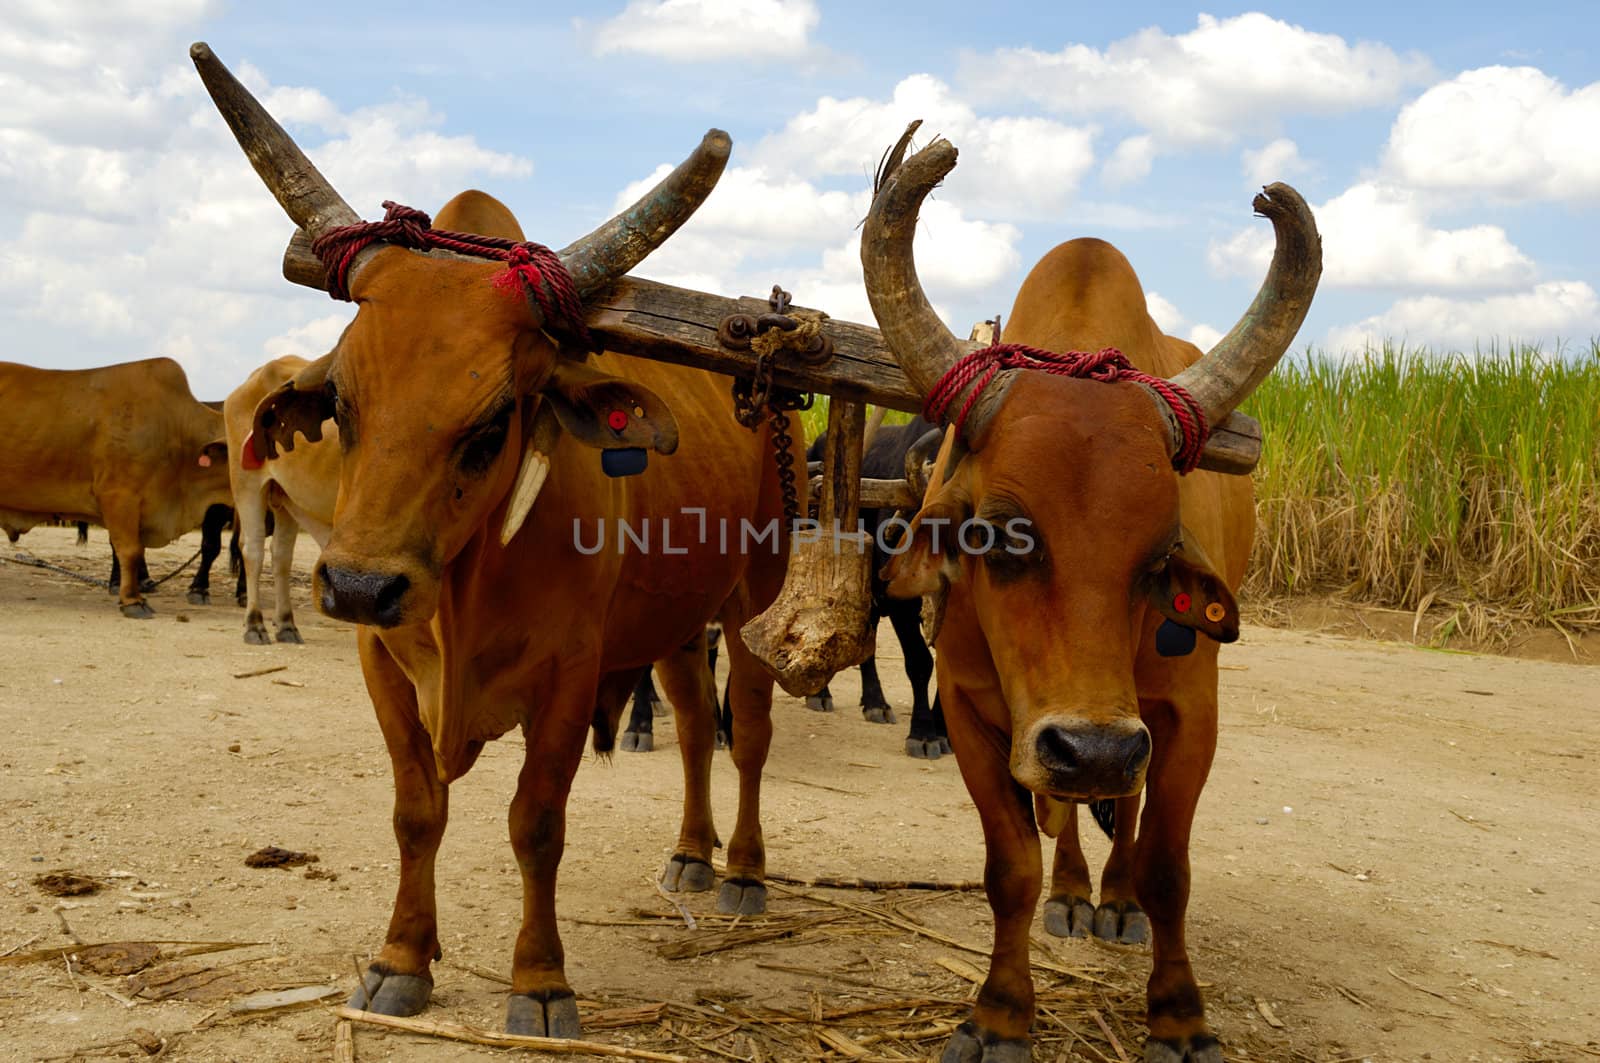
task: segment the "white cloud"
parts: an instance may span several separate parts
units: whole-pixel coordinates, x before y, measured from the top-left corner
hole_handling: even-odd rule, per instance
[[[220,398],[270,355],[324,336],[329,303],[283,282],[277,268],[291,225],[259,181],[205,94],[187,58],[188,24],[204,11],[201,4],[108,5],[104,19],[80,16],[80,5],[28,5],[0,29],[0,199],[6,215],[0,238],[0,315],[9,325],[8,358],[63,368],[168,354],[183,363],[197,395]],[[313,90],[274,86],[235,55],[236,70],[294,125],[312,128],[302,144],[358,211],[375,218],[385,197],[433,210],[445,197],[484,177],[517,177],[531,171],[528,160],[483,149],[473,138],[442,133],[443,118],[420,101],[405,99],[347,112]]]
[[[1589,284],[1579,281],[1551,281],[1524,291],[1475,299],[1459,299],[1430,295],[1401,299],[1385,312],[1330,331],[1328,343],[1334,351],[1359,351],[1391,339],[1439,350],[1469,350],[1498,338],[1511,342],[1539,344],[1552,349],[1558,341],[1586,338],[1600,332],[1600,297]]]
[[[1242,171],[1255,183],[1262,185],[1286,180],[1308,168],[1301,156],[1297,145],[1292,139],[1278,138],[1257,149],[1246,149],[1241,153]]]
[[[1600,81],[1573,91],[1535,68],[1497,66],[1468,71],[1429,89],[1402,109],[1391,131],[1384,164],[1398,179],[1416,188],[1486,193],[1516,201],[1545,199],[1594,202],[1600,195]]]
[[[1283,115],[1339,112],[1388,103],[1406,86],[1429,77],[1430,63],[1415,53],[1400,55],[1385,45],[1365,42],[1352,44],[1337,35],[1313,32],[1255,11],[1223,20],[1201,13],[1194,31],[1174,36],[1152,26],[1101,49],[1075,43],[1053,53],[1018,47],[966,58],[962,77],[986,100],[1029,100],[1055,111],[1077,114],[1112,113],[1128,117],[1169,143],[1230,143],[1242,133],[1271,128]]]
[[[350,306],[347,312],[333,314],[305,322],[265,341],[262,346],[266,356],[273,359],[284,356],[293,355],[313,360],[331,351],[341,335],[354,316],[354,307]]]
[[[1380,182],[1363,181],[1313,211],[1323,240],[1324,270],[1321,283],[1327,287],[1465,290],[1518,287],[1533,282],[1535,264],[1512,243],[1502,227],[1480,224],[1454,230],[1431,227],[1426,199],[1417,193]],[[1275,238],[1270,227],[1260,223],[1210,247],[1207,257],[1214,272],[1256,277],[1264,275],[1271,258]]]
[[[678,61],[704,61],[722,58],[738,62],[767,57],[792,58],[807,51],[809,35],[821,19],[815,0],[630,0],[623,12],[599,25],[594,32],[593,49],[597,54],[636,53]]]
[[[1187,319],[1171,301],[1154,291],[1146,291],[1145,298],[1148,313],[1162,332],[1172,336],[1179,336],[1196,345],[1203,352],[1209,350],[1224,335],[1221,331],[1207,324],[1201,323],[1190,324]]]
[[[939,195],[972,210],[1003,218],[1055,217],[1073,197],[1084,174],[1094,162],[1093,129],[1068,126],[1048,119],[1007,116],[980,116],[937,77],[920,73],[898,82],[889,100],[821,98],[814,108],[791,119],[782,130],[760,140],[750,158],[772,172],[793,172],[807,177],[842,176],[857,179],[865,189],[885,149],[895,142],[911,119],[923,119],[918,142],[924,145],[938,135],[949,139],[960,150],[960,165]]]
[[[1102,169],[1102,181],[1108,185],[1121,186],[1141,180],[1150,173],[1156,152],[1153,138],[1148,135],[1137,135],[1126,138],[1117,145]]]

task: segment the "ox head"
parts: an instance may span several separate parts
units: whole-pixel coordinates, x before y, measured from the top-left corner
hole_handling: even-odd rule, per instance
[[[386,627],[427,621],[437,610],[441,573],[499,510],[502,545],[514,534],[543,481],[556,440],[563,434],[595,447],[675,450],[678,432],[665,402],[638,385],[605,375],[586,363],[586,353],[565,351],[536,301],[493,281],[504,264],[437,251],[427,253],[374,243],[360,253],[346,275],[357,313],[334,349],[262,402],[251,443],[260,458],[292,446],[297,433],[316,441],[326,418],[336,421],[343,457],[333,531],[315,574],[321,609],[336,618]],[[295,246],[360,219],[274,120],[203,43],[190,51],[207,89],[261,178],[299,229],[284,271],[304,283],[307,271],[291,269]],[[691,157],[627,211],[558,253],[583,298],[625,273],[687,220],[715,185],[731,149],[727,134],[712,129]],[[522,239],[510,212],[482,193],[463,193],[441,212],[437,227]],[[310,282],[327,284],[313,267]]]
[[[1189,628],[1226,642],[1238,635],[1237,609],[1228,586],[1183,528],[1174,458],[1180,439],[1163,403],[1137,382],[1104,383],[1015,370],[1002,372],[973,403],[960,434],[949,430],[903,550],[885,567],[891,595],[925,597],[925,623],[952,617],[939,643],[941,665],[993,694],[978,709],[993,727],[1009,732],[1011,774],[1037,795],[1082,799],[1123,796],[1139,790],[1151,752],[1150,736],[1140,719],[1134,672],[1140,645],[1164,618],[1182,643]],[[949,333],[925,298],[913,264],[912,244],[920,201],[955,166],[955,148],[939,139],[883,177],[863,231],[862,258],[869,297],[885,339],[915,388],[926,395],[959,358],[979,346]],[[1279,245],[1268,277],[1247,314],[1218,345],[1175,377],[1217,425],[1272,370],[1300,326],[1320,273],[1320,242],[1308,208],[1292,188],[1273,184],[1254,205],[1274,222]],[[1113,319],[1063,322],[1060,332],[1120,346],[1139,364],[1155,361],[1138,345],[1167,342],[1150,321],[1136,279],[1121,254],[1095,240],[1069,249],[1073,269],[1036,268],[1018,298],[1018,314],[1027,302],[1036,322],[1069,307]]]

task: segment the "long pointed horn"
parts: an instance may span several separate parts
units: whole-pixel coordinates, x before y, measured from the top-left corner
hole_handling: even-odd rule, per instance
[[[719,129],[710,129],[694,152],[679,166],[629,208],[558,253],[574,280],[581,297],[594,293],[629,271],[675,232],[697,210],[718,182],[731,152],[731,138]]]
[[[1273,183],[1253,199],[1254,210],[1272,221],[1276,236],[1276,248],[1268,274],[1248,310],[1232,330],[1201,359],[1174,377],[1172,382],[1185,388],[1201,404],[1213,426],[1220,423],[1272,371],[1295,337],[1307,313],[1320,277],[1322,264],[1321,241],[1311,210],[1297,191],[1284,183]]]
[[[881,177],[881,185],[862,229],[861,256],[868,298],[885,341],[916,390],[926,396],[958,359],[981,344],[962,341],[950,332],[929,304],[916,272],[912,248],[920,205],[930,191],[955,167],[958,151],[941,137]],[[981,439],[988,422],[1004,398],[1012,373],[1000,373],[974,404],[963,429],[970,442]],[[949,408],[959,410],[965,402],[958,398]]]
[[[361,220],[254,96],[238,81],[203,41],[191,45],[190,56],[215,104],[256,171],[291,219],[314,237],[334,227],[356,223]]]

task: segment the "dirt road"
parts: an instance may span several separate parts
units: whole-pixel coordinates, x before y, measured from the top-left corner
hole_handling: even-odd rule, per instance
[[[1196,823],[1189,946],[1230,1060],[1592,1060],[1600,1055],[1600,729],[1593,669],[1250,627],[1223,659],[1223,744]],[[37,570],[0,565],[0,954],[92,942],[220,940],[263,944],[153,965],[131,979],[59,960],[0,967],[0,1059],[65,1058],[78,1048],[121,1041],[83,1057],[146,1056],[126,1039],[136,1026],[172,1040],[164,1059],[332,1059],[333,1019],[317,1007],[235,1017],[229,1003],[259,989],[320,983],[348,991],[355,967],[381,943],[395,881],[388,762],[363,688],[350,629],[317,616],[300,592],[303,647],[244,645],[242,614],[223,593],[207,608],[182,604],[183,576],[152,598],[154,621],[123,620],[109,595]],[[586,761],[577,778],[560,897],[569,974],[589,1015],[646,1002],[695,1005],[711,1024],[739,1001],[828,1015],[891,998],[961,999],[973,990],[957,963],[985,959],[875,921],[803,927],[827,902],[775,890],[771,910],[802,928],[790,937],[684,960],[665,959],[658,950],[719,925],[688,931],[651,883],[675,836],[682,782],[670,720],[658,721],[656,753]],[[904,731],[863,722],[853,676],[834,683],[840,711],[827,717],[780,696],[764,806],[770,868],[790,874],[960,880],[982,875],[978,824],[952,762],[918,763],[900,754]],[[438,878],[444,944],[431,1018],[499,1028],[508,963],[521,903],[504,817],[521,752],[514,737],[493,744],[455,791]],[[1145,952],[1050,938],[1039,954],[1098,979],[1082,991],[1130,1058],[1138,1058]],[[979,893],[902,894],[891,901],[957,942],[988,943],[988,913]],[[738,1030],[711,1041],[681,1021],[594,1032],[595,1037],[703,1058],[750,1057]],[[496,1056],[499,1050],[357,1028],[357,1059],[446,1060]],[[1095,1024],[1043,1016],[1038,1059],[1117,1059]],[[36,529],[18,547],[101,576],[110,559],[102,531],[81,551],[67,529]],[[268,844],[318,854],[310,869],[247,869],[244,857]],[[100,878],[98,893],[56,899],[33,881],[60,868]],[[905,717],[908,691],[887,628],[879,642],[889,696]],[[718,821],[731,827],[735,796],[733,767],[719,754],[715,778]],[[192,536],[151,558],[158,575],[194,551]],[[814,896],[874,903],[873,893],[814,890]],[[869,1058],[915,1058],[889,1040]],[[713,895],[695,895],[688,908],[709,913]]]

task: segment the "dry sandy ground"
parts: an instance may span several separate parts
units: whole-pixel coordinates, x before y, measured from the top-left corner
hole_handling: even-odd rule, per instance
[[[1223,741],[1195,830],[1190,950],[1231,1060],[1585,1060],[1600,1057],[1600,819],[1596,816],[1600,730],[1592,669],[1252,627],[1225,655]],[[209,1001],[120,1004],[138,985],[52,963],[0,966],[0,1059],[60,1058],[142,1027],[176,1039],[165,1059],[332,1059],[333,1019],[316,1007],[232,1019],[227,1000],[263,986],[353,981],[353,964],[380,945],[394,885],[388,764],[358,672],[352,630],[300,609],[307,646],[246,647],[234,605],[185,606],[181,576],[153,598],[156,620],[122,620],[108,595],[40,571],[0,564],[0,953],[67,944],[66,925],[86,943],[154,939],[255,941],[264,945],[184,961],[229,976]],[[654,951],[690,931],[633,915],[636,908],[671,914],[650,883],[675,836],[681,783],[670,720],[660,720],[655,753],[586,762],[577,779],[560,898],[570,977],[589,1011],[645,1001],[751,1000],[805,1011],[881,999],[874,982],[961,997],[971,988],[936,961],[963,954],[909,934],[815,934],[678,962]],[[780,696],[764,806],[771,869],[792,874],[960,880],[981,875],[979,827],[952,762],[922,763],[901,756],[902,729],[868,725],[854,709],[854,678],[834,684],[841,711],[826,717]],[[438,875],[444,950],[431,1017],[498,1028],[504,989],[471,969],[505,973],[521,907],[503,818],[520,756],[511,738],[494,745],[456,791]],[[357,1028],[357,1059],[450,1060],[500,1055],[499,1050]],[[962,941],[987,943],[989,917],[978,894],[922,895],[917,917]],[[1055,958],[1128,986],[1143,980],[1149,959],[1141,950],[1050,940]],[[101,575],[109,557],[102,531],[80,552],[67,529],[36,529],[19,547]],[[244,867],[244,856],[267,844],[312,851],[337,879]],[[35,875],[62,867],[109,878],[100,893],[59,902],[34,886]],[[712,1059],[688,1040],[666,1040],[658,1030],[596,1034]],[[735,773],[719,754],[715,805],[724,830],[732,825]],[[884,676],[903,713],[908,695],[886,630]],[[152,557],[158,576],[194,550],[193,536]],[[1054,1059],[1116,1058],[1064,1040]],[[775,891],[771,909],[780,915],[816,905]],[[232,675],[282,664],[286,670],[244,680]],[[1109,1016],[1129,1037],[1138,1014]],[[696,895],[689,908],[709,912],[711,895]],[[138,1052],[128,1044],[85,1056]]]

